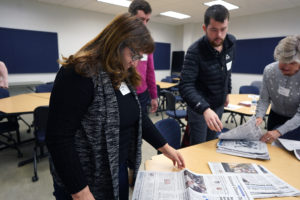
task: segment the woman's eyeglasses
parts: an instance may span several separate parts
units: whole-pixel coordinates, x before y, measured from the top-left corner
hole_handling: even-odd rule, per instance
[[[140,60],[144,57],[138,53],[131,48],[129,48],[132,53],[132,54],[131,58],[133,62],[139,60]]]

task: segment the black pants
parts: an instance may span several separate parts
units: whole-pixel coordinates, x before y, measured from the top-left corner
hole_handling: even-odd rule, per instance
[[[128,200],[129,194],[129,189],[128,176],[127,165],[128,164],[124,163],[119,166],[119,200]],[[55,196],[56,200],[72,200],[71,194],[69,193],[63,188],[57,185],[57,184],[54,180],[54,190],[53,195]]]
[[[276,113],[272,110],[271,109],[268,119],[267,127],[268,131],[273,130],[282,125],[287,121],[291,119],[291,117],[287,117],[280,115]],[[294,130],[288,132],[279,138],[281,138],[296,140],[300,140],[300,126]]]

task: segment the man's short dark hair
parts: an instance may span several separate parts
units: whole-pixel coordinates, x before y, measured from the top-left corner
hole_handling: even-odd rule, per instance
[[[227,18],[229,21],[229,12],[224,6],[220,5],[212,5],[214,6],[210,6],[206,11],[204,17],[204,21],[206,28],[209,25],[210,21],[210,19],[214,19],[216,21],[221,22],[223,23]]]
[[[149,14],[153,12],[152,11],[150,4],[146,1],[142,0],[133,0],[133,1],[130,5],[128,11],[130,14],[135,15],[137,14],[138,10],[142,10],[145,14]]]

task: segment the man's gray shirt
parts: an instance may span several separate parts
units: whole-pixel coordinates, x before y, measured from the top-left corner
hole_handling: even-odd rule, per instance
[[[300,126],[300,70],[292,76],[287,76],[283,75],[279,68],[279,62],[275,62],[266,66],[264,70],[262,88],[260,94],[260,99],[257,106],[256,113],[256,117],[264,117],[268,107],[271,102],[271,109],[276,113],[283,116],[292,118],[285,123],[281,126],[276,129],[283,135],[288,132],[295,129]]]

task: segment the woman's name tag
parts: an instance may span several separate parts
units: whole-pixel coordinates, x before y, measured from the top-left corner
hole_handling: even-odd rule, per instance
[[[130,91],[126,83],[124,82],[122,82],[119,89],[122,95],[125,96],[125,95],[130,93]]]
[[[290,89],[285,88],[281,86],[279,86],[278,91],[278,93],[284,96],[289,97]]]

